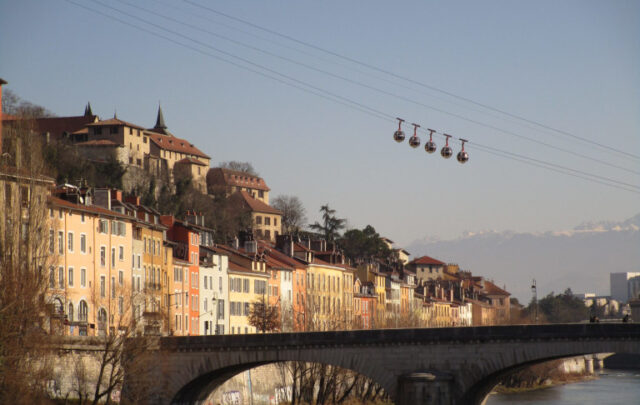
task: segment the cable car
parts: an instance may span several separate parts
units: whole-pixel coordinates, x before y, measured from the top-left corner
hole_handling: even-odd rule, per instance
[[[421,127],[420,126],[420,125],[413,123],[412,124],[414,127],[414,131],[413,136],[409,138],[409,145],[413,148],[417,148],[420,144],[420,139],[417,135],[417,128]]]
[[[432,137],[434,132],[436,132],[436,131],[432,129],[428,129],[430,137],[429,141],[425,143],[425,151],[430,154],[435,152],[437,150],[437,146],[434,141],[433,143]]]
[[[462,148],[460,152],[457,155],[457,160],[462,164],[466,163],[469,159],[469,157],[468,153],[464,150],[464,146],[465,142],[469,142],[467,140],[460,138],[461,144],[462,144]]]
[[[450,158],[451,157],[453,153],[452,149],[448,144],[449,138],[453,137],[452,136],[447,134],[443,134],[446,138],[446,144],[441,150],[441,156],[446,159]]]
[[[398,122],[398,130],[394,132],[394,134],[393,136],[395,141],[399,143],[403,142],[405,138],[405,133],[402,131],[401,126],[403,121],[404,123],[404,120],[400,118],[397,118]]]

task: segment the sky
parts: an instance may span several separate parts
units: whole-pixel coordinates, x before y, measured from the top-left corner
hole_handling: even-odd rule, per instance
[[[113,116],[146,127],[153,127],[160,102],[169,131],[189,140],[212,158],[212,165],[231,160],[250,161],[271,189],[271,195],[297,195],[305,205],[309,223],[319,219],[319,206],[328,204],[355,229],[370,224],[400,247],[422,238],[452,239],[466,232],[495,231],[539,232],[570,229],[584,221],[625,220],[640,211],[640,1],[525,1],[327,1],[87,0],[0,0],[0,76],[10,83],[6,86],[24,99],[45,106],[59,116],[81,115],[88,100],[101,119]],[[423,143],[416,150],[392,140],[396,117],[404,117],[407,139],[413,122],[438,131],[434,139],[440,149],[444,142],[441,132],[468,140],[469,163],[463,164],[424,152],[426,133],[419,133]],[[535,166],[549,163],[572,176]],[[486,148],[502,150],[509,158],[486,152]],[[455,154],[461,149],[459,140],[451,141]],[[618,181],[614,188],[594,181]]]

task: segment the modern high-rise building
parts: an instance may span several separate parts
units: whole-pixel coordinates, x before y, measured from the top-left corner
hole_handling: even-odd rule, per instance
[[[640,272],[619,272],[615,273],[610,273],[610,292],[611,298],[617,301],[625,303],[631,299],[637,298],[640,293]]]

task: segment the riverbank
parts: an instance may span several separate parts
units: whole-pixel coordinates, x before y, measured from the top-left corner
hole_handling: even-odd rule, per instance
[[[559,385],[587,381],[591,379],[598,378],[588,370],[583,356],[567,359],[555,360],[531,366],[506,376],[501,379],[493,391],[504,393],[523,392],[547,388]]]
[[[606,369],[597,373],[597,377],[584,381],[567,384],[560,384],[542,389],[505,393],[493,393],[485,400],[485,405],[545,405],[549,404],[560,405],[625,405],[636,404],[640,395],[640,370],[610,370]]]

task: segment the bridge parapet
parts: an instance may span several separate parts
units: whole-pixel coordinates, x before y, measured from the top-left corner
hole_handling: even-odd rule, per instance
[[[640,324],[586,324],[579,324],[441,328],[433,329],[399,329],[270,334],[181,337],[160,338],[159,350],[163,352],[160,378],[164,383],[159,385],[166,389],[155,402],[189,404],[205,400],[208,394],[232,375],[262,364],[289,361],[325,363],[353,370],[376,381],[401,405],[412,403],[449,405],[480,404],[498,379],[504,374],[535,363],[560,358],[609,352],[640,353]]]

